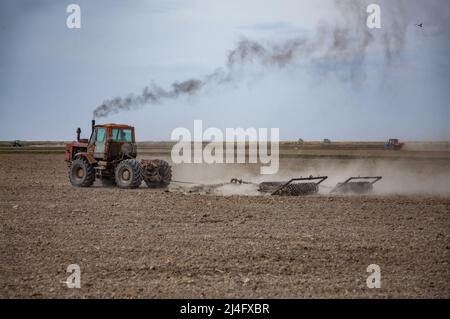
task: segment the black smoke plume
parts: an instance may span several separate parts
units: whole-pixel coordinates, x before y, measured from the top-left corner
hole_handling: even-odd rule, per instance
[[[277,42],[261,42],[248,39],[241,40],[234,49],[229,52],[225,66],[201,78],[194,78],[179,82],[175,81],[167,90],[155,84],[145,87],[140,95],[131,94],[125,97],[117,97],[105,101],[94,110],[94,117],[102,117],[120,112],[139,108],[148,104],[157,104],[167,99],[175,99],[184,95],[193,95],[206,86],[226,84],[238,80],[237,74],[247,65],[256,64],[266,68],[275,67],[282,68],[299,61],[307,61],[319,67],[317,74],[332,72],[339,73],[341,79],[357,82],[364,80],[364,64],[369,46],[375,43],[384,50],[385,66],[389,66],[392,62],[401,52],[405,42],[407,23],[401,1],[378,1],[383,10],[382,23],[388,20],[389,24],[384,23],[382,29],[369,29],[366,25],[367,15],[366,8],[370,1],[346,0],[336,0],[336,7],[342,18],[340,22],[319,24],[314,37],[300,36]],[[336,70],[342,70],[342,65],[345,65],[345,75]],[[392,13],[387,18],[385,11]],[[336,67],[341,64],[341,68]]]

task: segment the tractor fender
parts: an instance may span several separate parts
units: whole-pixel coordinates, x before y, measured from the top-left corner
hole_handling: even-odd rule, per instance
[[[79,152],[75,154],[75,157],[81,157],[86,158],[89,163],[92,164],[96,164],[97,162],[97,160],[90,154],[86,152]]]

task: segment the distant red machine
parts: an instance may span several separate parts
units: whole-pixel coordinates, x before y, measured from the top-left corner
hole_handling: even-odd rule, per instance
[[[399,139],[390,139],[385,143],[384,148],[388,150],[400,150],[404,147],[405,143],[401,142],[399,142]]]

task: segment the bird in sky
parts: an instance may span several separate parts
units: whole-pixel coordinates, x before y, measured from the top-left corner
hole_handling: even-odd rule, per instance
[[[423,27],[423,23],[419,23],[421,24],[414,24],[417,26],[421,28]]]

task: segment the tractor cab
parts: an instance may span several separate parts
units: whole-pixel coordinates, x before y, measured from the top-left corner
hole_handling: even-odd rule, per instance
[[[87,149],[87,153],[97,160],[100,161],[105,161],[109,162],[129,158],[136,158],[137,154],[135,140],[134,127],[126,125],[116,124],[110,123],[112,124],[94,125]]]

